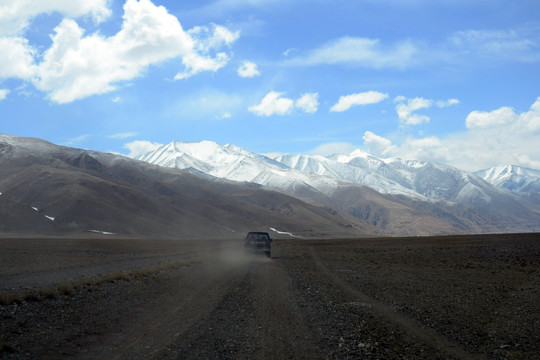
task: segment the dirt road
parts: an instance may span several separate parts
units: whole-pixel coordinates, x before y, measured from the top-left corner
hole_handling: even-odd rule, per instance
[[[54,296],[30,296],[23,301],[0,306],[0,358],[155,359],[403,359],[531,359],[540,358],[540,306],[537,301],[540,287],[540,240],[537,235],[489,238],[477,237],[340,241],[286,241],[274,243],[273,260],[263,256],[245,254],[240,244],[223,246],[207,243],[197,252],[197,244],[170,243],[152,257],[157,262],[151,267],[129,268],[129,276],[103,277],[66,291],[58,290]],[[173,261],[167,249],[177,249]],[[131,249],[130,255],[145,253]],[[96,260],[87,266],[97,267]],[[5,274],[0,281],[11,278]]]

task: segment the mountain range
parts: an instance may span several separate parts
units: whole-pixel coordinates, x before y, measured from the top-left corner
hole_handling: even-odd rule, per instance
[[[249,152],[234,145],[222,145],[209,141],[189,143],[174,141],[136,158],[143,161],[167,167],[182,169],[201,176],[230,181],[256,183],[263,187],[291,195],[313,204],[329,206],[359,218],[370,219],[372,224],[395,233],[399,228],[408,234],[436,231],[441,221],[449,223],[451,230],[441,228],[440,231],[507,231],[511,229],[528,230],[538,223],[540,202],[538,198],[539,171],[511,167],[520,174],[520,183],[525,186],[510,188],[507,181],[500,181],[505,173],[486,170],[476,173],[469,173],[450,166],[420,161],[394,158],[380,159],[361,150],[356,150],[349,154],[337,154],[326,157],[318,155],[280,155],[271,157]],[[407,224],[414,223],[412,219],[427,211],[437,219],[437,224],[432,226],[432,221],[428,221],[423,229],[401,224],[404,215],[395,216],[396,206],[380,206],[382,201],[409,207]],[[369,191],[376,193],[368,200],[364,198]],[[493,176],[483,176],[486,172]],[[381,222],[387,224],[381,227]]]
[[[468,173],[452,167],[433,163],[395,159],[380,159],[362,151],[331,156],[283,155],[271,157],[252,153],[233,145],[221,145],[208,141],[192,143],[172,142],[134,159],[120,155],[60,146],[38,139],[0,135],[0,234],[46,234],[67,236],[99,233],[110,236],[186,238],[241,238],[246,231],[267,231],[276,237],[357,237],[469,233],[534,230],[540,219],[540,207],[538,199],[538,172],[534,170],[521,171],[514,166],[512,172],[521,177],[518,187],[507,185],[508,171]]]
[[[223,183],[202,178],[181,170],[153,165],[118,155],[59,146],[37,139],[0,135],[0,234],[64,235],[68,236],[100,233],[106,235],[138,237],[195,238],[241,238],[250,230],[268,231],[271,226],[276,234],[282,232],[304,237],[349,237],[359,233],[378,233],[376,227],[344,213],[333,213],[279,192],[263,190],[256,184]]]
[[[475,174],[495,186],[500,188],[509,190],[536,203],[540,203],[540,170],[529,169],[513,165],[509,165],[505,166],[495,167],[475,172]]]

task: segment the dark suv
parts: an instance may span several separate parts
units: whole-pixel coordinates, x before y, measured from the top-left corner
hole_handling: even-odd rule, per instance
[[[270,256],[272,239],[270,237],[268,233],[264,232],[249,232],[245,238],[245,250],[252,252],[263,252]]]

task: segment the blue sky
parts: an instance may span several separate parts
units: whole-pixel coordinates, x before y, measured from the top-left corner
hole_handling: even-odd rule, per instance
[[[285,153],[328,154],[362,148],[378,156],[425,160],[453,165],[471,171],[507,163],[540,169],[540,5],[539,1],[466,0],[225,0],[199,1],[147,0],[0,0],[0,133],[41,138],[57,144],[132,155],[169,142],[211,140],[223,144],[231,143],[257,153]]]

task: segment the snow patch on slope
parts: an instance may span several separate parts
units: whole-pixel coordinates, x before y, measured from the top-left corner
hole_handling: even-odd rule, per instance
[[[297,238],[301,238],[303,237],[299,236],[293,234],[289,232],[285,232],[274,229],[276,228],[269,227],[270,230],[277,233],[281,235],[286,235]]]

